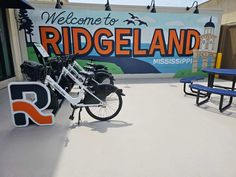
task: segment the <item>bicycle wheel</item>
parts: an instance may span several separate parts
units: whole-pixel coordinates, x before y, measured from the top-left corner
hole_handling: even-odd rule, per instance
[[[123,102],[122,99],[121,95],[116,93],[117,92],[112,92],[111,94],[106,97],[104,101],[105,103],[105,105],[104,106],[94,107],[86,107],[86,110],[89,115],[95,119],[101,121],[106,121],[115,117],[120,111],[122,107]]]

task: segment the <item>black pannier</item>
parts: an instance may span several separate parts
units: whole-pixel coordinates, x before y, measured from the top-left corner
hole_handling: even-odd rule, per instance
[[[36,62],[30,61],[24,61],[23,64],[20,65],[22,74],[24,74],[27,80],[32,81],[43,81],[45,78],[46,74],[45,67],[43,65]]]

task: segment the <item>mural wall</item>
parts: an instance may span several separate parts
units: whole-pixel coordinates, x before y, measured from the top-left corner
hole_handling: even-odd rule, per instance
[[[202,14],[180,13],[145,13],[127,12],[78,10],[60,9],[39,9],[35,10],[20,10],[18,14],[19,30],[24,31],[29,57],[30,60],[35,60],[35,55],[32,43],[37,42],[41,43],[51,56],[67,54],[79,54],[78,61],[82,65],[90,60],[91,58],[108,66],[113,73],[118,74],[157,73],[172,73],[174,77],[182,77],[188,75],[194,75],[199,73],[203,67],[209,67],[214,65],[218,43],[219,31],[221,15],[214,13]]]

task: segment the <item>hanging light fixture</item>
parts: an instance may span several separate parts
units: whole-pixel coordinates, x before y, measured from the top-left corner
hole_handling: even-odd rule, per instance
[[[152,8],[150,12],[152,13],[156,13],[155,0],[152,0],[150,5],[147,6],[148,11],[152,6]]]
[[[105,5],[105,11],[111,11],[111,6],[110,8],[109,0],[107,0],[107,3]]]
[[[63,2],[59,0],[57,0],[57,2],[55,8],[57,9],[61,9],[63,5]]]
[[[192,8],[193,8],[196,3],[195,9],[193,13],[195,14],[199,14],[198,3],[197,1],[194,1],[191,7],[186,7],[187,12],[188,11]]]

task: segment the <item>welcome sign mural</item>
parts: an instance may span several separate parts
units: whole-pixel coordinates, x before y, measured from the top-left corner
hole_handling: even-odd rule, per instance
[[[142,73],[171,73],[176,77],[180,77],[187,74],[196,74],[205,66],[212,66],[215,60],[215,53],[218,45],[219,27],[219,22],[220,16],[217,14],[208,14],[170,13],[156,13],[116,12],[81,10],[74,10],[64,9],[60,10],[57,9],[20,10],[18,19],[19,23],[19,29],[24,31],[28,49],[29,59],[35,58],[32,46],[33,41],[41,43],[51,56],[67,54],[79,54],[78,62],[82,64],[88,62],[91,58],[106,65],[111,69],[113,73],[121,74]]]

